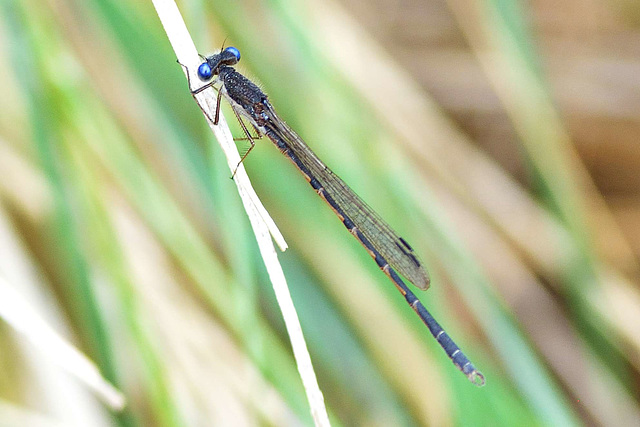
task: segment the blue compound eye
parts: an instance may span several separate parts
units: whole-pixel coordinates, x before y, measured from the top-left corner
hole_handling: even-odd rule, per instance
[[[241,56],[239,51],[237,48],[233,47],[230,46],[225,49],[225,51],[232,54],[236,59],[236,61],[239,61]]]
[[[198,68],[198,75],[200,79],[204,81],[208,80],[212,77],[213,73],[211,68],[207,62],[203,62]]]

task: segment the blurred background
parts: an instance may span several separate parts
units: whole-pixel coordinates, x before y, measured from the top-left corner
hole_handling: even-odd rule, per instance
[[[638,254],[640,250],[640,6],[633,1],[398,0],[180,1],[179,7],[202,55],[214,52],[225,40],[243,53],[238,69],[261,84],[279,113],[341,177],[411,243],[431,271],[432,287],[417,294],[487,378],[484,388],[474,387],[452,364],[391,283],[294,168],[268,140],[261,141],[244,163],[257,191],[291,247],[280,254],[333,425],[635,425],[639,424],[640,307]],[[278,307],[225,160],[196,105],[151,3],[119,0],[1,0],[0,5],[0,284],[28,302],[47,325],[89,356],[128,400],[125,411],[112,411],[72,373],[59,368],[48,341],[27,338],[15,325],[0,321],[0,426],[106,426],[311,425],[312,421]]]

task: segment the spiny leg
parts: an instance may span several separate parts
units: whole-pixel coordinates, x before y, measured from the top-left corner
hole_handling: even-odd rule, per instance
[[[214,125],[217,126],[219,122],[220,108],[221,103],[222,89],[218,90],[216,106],[215,120],[213,122]]]
[[[254,138],[250,133],[242,118],[236,110],[237,109],[233,108],[232,109],[246,136],[246,138],[242,138],[243,140],[245,139],[249,141],[251,145],[250,146],[246,153],[242,156],[240,161],[236,167],[233,173],[231,178],[233,179],[239,167],[243,162],[248,155],[255,146]],[[258,136],[257,140],[261,137],[261,133],[252,122],[252,125]]]
[[[255,140],[263,138],[262,137],[261,133],[252,122],[252,127],[253,127],[256,133],[256,135],[250,135],[250,137],[244,136],[246,137],[242,137],[236,138],[234,136],[234,141],[247,141],[250,139],[251,139]]]
[[[215,87],[216,80],[215,79],[209,82],[196,90],[192,89],[192,85],[190,79],[190,75],[188,67],[181,63],[177,60],[178,64],[183,67],[186,73],[188,81],[188,85],[191,93],[200,109],[210,122],[217,126],[219,118],[220,96],[220,90]],[[218,93],[215,121],[211,116],[201,105],[196,96],[198,94],[208,88],[214,88]]]

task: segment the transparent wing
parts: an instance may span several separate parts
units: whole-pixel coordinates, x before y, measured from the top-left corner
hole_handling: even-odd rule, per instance
[[[392,228],[350,188],[347,184],[327,167],[311,150],[298,135],[281,120],[269,103],[267,113],[271,116],[268,125],[288,146],[291,151],[318,181],[340,208],[380,254],[389,264],[394,269],[419,288],[427,290],[430,280],[427,272],[409,244],[394,232]]]

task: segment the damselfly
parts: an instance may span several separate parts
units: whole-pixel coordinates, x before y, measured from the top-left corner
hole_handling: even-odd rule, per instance
[[[197,74],[205,84],[194,90],[189,83],[193,96],[212,86],[218,90],[215,118],[205,114],[214,124],[218,125],[221,96],[227,99],[240,123],[251,146],[242,158],[241,163],[255,145],[254,139],[244,123],[243,118],[247,120],[257,132],[259,137],[266,136],[291,160],[322,199],[329,205],[352,235],[360,242],[402,294],[407,302],[422,320],[456,366],[476,385],[484,385],[484,376],[479,372],[398,275],[399,273],[422,290],[428,289],[430,280],[426,270],[410,245],[401,237],[342,180],[329,169],[291,128],[277,115],[266,94],[256,85],[232,67],[240,60],[240,51],[233,47],[227,47],[219,53],[210,56],[199,66]]]

